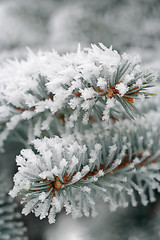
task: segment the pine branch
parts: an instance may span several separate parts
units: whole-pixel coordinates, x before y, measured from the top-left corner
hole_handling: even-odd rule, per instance
[[[105,133],[97,124],[93,124],[92,128],[87,130],[83,134],[76,132],[70,135],[63,135],[59,137],[39,139],[33,141],[34,151],[30,149],[22,150],[20,155],[16,159],[19,170],[14,178],[15,186],[10,192],[11,196],[23,195],[23,200],[26,204],[23,210],[24,215],[32,211],[41,219],[48,216],[50,224],[54,222],[56,213],[61,211],[64,206],[67,213],[71,213],[73,217],[87,216],[96,214],[96,205],[100,197],[109,204],[111,210],[115,210],[120,206],[127,207],[130,201],[133,206],[137,206],[137,201],[135,195],[136,191],[139,195],[144,206],[150,201],[155,201],[154,190],[160,191],[159,176],[160,163],[159,138],[159,117],[155,114],[155,122],[152,121],[153,115],[148,115],[146,119],[139,119],[132,123],[128,120],[116,123],[109,129]]]
[[[18,240],[25,240],[29,239],[26,236],[25,231],[26,233],[26,228],[23,223],[21,218],[21,214],[17,212],[17,205],[10,196],[9,197],[7,193],[8,185],[6,184],[6,180],[4,176],[5,175],[1,175],[0,180],[0,239],[3,240],[7,239]]]
[[[136,115],[140,113],[134,104],[134,99],[142,96],[146,97],[150,96],[147,89],[154,85],[150,84],[155,77],[150,73],[146,73],[140,69],[140,59],[131,57],[125,54],[121,55],[111,49],[106,48],[104,45],[100,44],[100,48],[93,44],[91,49],[81,50],[79,47],[77,53],[72,53],[60,56],[55,52],[42,53],[40,52],[36,55],[30,52],[28,59],[20,62],[14,61],[5,64],[1,69],[1,83],[2,87],[0,91],[1,100],[0,115],[1,120],[0,125],[1,147],[12,131],[12,134],[22,121],[23,128],[30,121],[34,128],[33,134],[35,138],[40,136],[53,125],[61,135],[64,124],[68,128],[73,128],[75,124],[82,124],[86,125],[91,118],[95,118],[97,122],[100,119],[108,124],[110,116],[114,114],[116,103],[119,102],[130,117],[134,119]]]

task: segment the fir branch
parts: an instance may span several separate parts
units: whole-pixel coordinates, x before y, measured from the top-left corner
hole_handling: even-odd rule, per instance
[[[128,120],[115,123],[112,128],[105,132],[98,128],[98,124],[93,124],[93,127],[84,133],[83,135],[77,132],[74,134],[51,138],[38,139],[33,141],[36,152],[30,149],[22,150],[20,155],[16,159],[19,170],[14,178],[15,186],[10,192],[11,196],[23,195],[23,200],[26,204],[23,210],[24,215],[32,211],[41,219],[48,216],[50,224],[54,222],[56,213],[60,212],[64,206],[67,213],[71,213],[73,217],[96,215],[95,210],[97,202],[100,198],[108,202],[111,210],[115,210],[119,206],[127,207],[130,201],[133,206],[137,206],[137,201],[135,197],[135,190],[139,195],[144,206],[150,201],[155,201],[154,190],[160,191],[159,176],[160,163],[159,138],[159,123],[158,116],[156,123],[152,124],[150,115],[148,118],[132,123]]]
[[[21,218],[21,214],[17,212],[17,205],[10,196],[8,196],[7,190],[8,188],[6,180],[4,176],[4,174],[3,173],[0,177],[0,239],[2,240],[6,239],[19,240],[26,240],[29,238],[27,237],[26,236],[26,230],[27,230],[23,223]]]
[[[117,52],[107,48],[102,43],[99,47],[93,44],[91,49],[81,50],[79,47],[77,53],[72,53],[60,56],[56,52],[46,53],[39,52],[36,56],[30,52],[28,59],[20,62],[14,61],[5,64],[1,69],[1,75],[2,89],[0,92],[1,97],[0,118],[1,146],[12,130],[14,130],[20,122],[31,121],[35,122],[35,128],[37,129],[36,122],[40,131],[34,133],[34,137],[40,136],[43,131],[50,128],[51,124],[56,126],[57,130],[63,128],[64,123],[66,128],[72,128],[76,122],[80,123],[87,124],[90,118],[94,118],[98,122],[100,118],[108,124],[111,113],[114,112],[117,100],[121,104],[130,117],[133,118],[140,113],[134,105],[134,99],[140,96],[148,97],[150,95],[146,89],[152,87],[151,83],[154,77],[151,73],[147,74],[140,69],[140,59],[135,57],[131,57],[126,54],[120,55]],[[44,121],[49,123],[45,126]]]

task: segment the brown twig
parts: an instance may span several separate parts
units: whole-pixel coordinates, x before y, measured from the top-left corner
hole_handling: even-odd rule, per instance
[[[47,178],[43,181],[45,182],[48,182],[48,190],[52,189],[52,199],[55,195],[55,190],[59,190],[60,189],[67,183],[71,182],[73,178],[76,174],[76,170],[69,179],[68,174],[69,173],[65,173],[65,174],[63,177],[63,181],[61,182],[58,176],[55,179],[55,181],[49,180]],[[132,163],[136,155],[136,153],[133,153],[131,159],[131,161],[129,161],[129,155],[125,155],[122,163],[119,165],[113,170],[103,175],[112,174],[117,170],[127,166]],[[89,178],[98,174],[98,170],[96,166],[93,171],[88,172],[81,180],[85,180]],[[139,167],[141,166],[145,166],[152,163],[156,163],[156,161],[157,159],[150,161],[152,162],[146,163],[146,162],[151,156],[146,157],[146,159],[136,165]],[[114,162],[114,160],[109,166],[105,168],[103,164],[100,164],[100,165],[99,169],[104,171],[104,172],[110,168]],[[142,158],[142,153],[139,153],[138,157],[141,158]],[[106,158],[106,162],[108,159],[109,158]]]

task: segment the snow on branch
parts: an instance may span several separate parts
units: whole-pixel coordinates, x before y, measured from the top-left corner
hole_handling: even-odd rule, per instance
[[[20,155],[16,159],[18,167],[18,171],[14,177],[15,186],[10,192],[10,196],[15,197],[21,195],[23,196],[22,201],[25,205],[23,211],[26,216],[29,212],[33,212],[42,219],[48,216],[49,222],[51,223],[55,222],[56,213],[60,212],[64,206],[67,214],[71,213],[73,217],[90,216],[96,216],[97,203],[100,198],[109,204],[111,210],[116,210],[118,206],[127,207],[130,202],[133,206],[137,205],[138,199],[136,199],[137,193],[140,197],[142,204],[145,205],[150,201],[155,201],[154,190],[160,191],[160,179],[159,172],[160,166],[159,117],[155,114],[153,123],[153,115],[148,114],[147,118],[131,122],[127,119],[121,122],[116,122],[111,128],[104,132],[96,123],[82,134],[78,132],[68,135],[56,136],[52,138],[37,139],[33,141],[33,150],[30,149],[22,150]]]
[[[70,53],[60,56],[55,51],[49,52],[40,52],[36,55],[30,51],[27,60],[17,61],[10,61],[3,64],[0,69],[0,127],[1,147],[12,130],[13,130],[22,123],[22,127],[30,121],[34,128],[33,133],[34,137],[40,137],[42,132],[49,129],[53,124],[58,130],[64,125],[68,128],[72,128],[76,122],[86,124],[93,118],[97,121],[102,120],[108,123],[110,116],[117,118],[116,102],[119,102],[131,118],[135,118],[136,115],[140,113],[134,104],[134,99],[138,98],[147,97],[151,94],[146,90],[153,85],[151,83],[154,77],[150,72],[146,72],[141,69],[139,57],[132,57],[126,54],[119,55],[117,51],[107,48],[101,43],[100,47],[93,45],[88,49],[81,50],[80,45],[76,53]]]

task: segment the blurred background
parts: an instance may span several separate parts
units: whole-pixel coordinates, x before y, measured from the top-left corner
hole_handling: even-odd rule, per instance
[[[75,0],[0,0],[0,64],[9,59],[25,59],[28,47],[35,52],[39,50],[50,50],[53,48],[62,54],[66,52],[75,51],[79,42],[83,47],[87,47],[92,43],[98,44],[100,41],[108,47],[112,46],[121,53],[126,52],[134,55],[139,54],[141,55],[144,67],[150,67],[159,74],[160,68],[160,0]],[[57,221],[54,225],[49,225],[45,219],[41,221],[31,214],[23,219],[28,229],[28,235],[30,240],[60,240],[64,238],[67,240],[123,240],[156,240],[160,239],[160,229],[159,225],[160,219],[160,199],[146,207],[140,206],[136,208],[130,208],[120,209],[114,213],[109,212],[106,205],[100,202],[99,211],[99,215],[94,219],[89,219],[83,218],[79,220],[73,220],[70,216],[66,216],[63,212],[58,216]],[[8,175],[8,181],[12,182],[12,177],[16,170],[14,158],[19,152],[22,146],[7,142],[6,152],[0,155],[0,166],[2,171],[6,171]],[[160,198],[157,193],[157,200]]]

